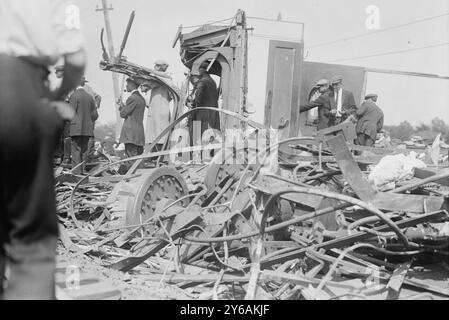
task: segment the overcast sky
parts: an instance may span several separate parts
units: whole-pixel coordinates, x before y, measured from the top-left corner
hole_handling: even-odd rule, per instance
[[[163,58],[171,64],[170,69],[175,79],[180,80],[185,69],[179,58],[179,45],[173,50],[172,44],[179,25],[190,26],[232,17],[239,9],[245,10],[247,15],[276,19],[280,12],[283,20],[305,22],[305,34],[306,60],[378,68],[430,73],[449,76],[449,45],[434,46],[449,42],[449,0],[311,0],[228,0],[224,1],[208,0],[167,0],[163,1],[143,0],[108,0],[114,9],[111,13],[114,44],[118,51],[131,11],[136,10],[136,17],[125,53],[129,61],[150,67],[155,60]],[[378,74],[369,74],[367,91],[380,94],[379,104],[386,114],[385,124],[397,124],[404,119],[416,126],[421,122],[428,123],[433,118],[438,116],[449,123],[449,80],[438,80]],[[99,122],[108,123],[115,121],[111,74],[98,69],[98,64],[101,59],[100,32],[104,25],[103,14],[95,11],[97,5],[101,6],[101,0],[76,0],[81,9],[83,28],[85,33],[89,62],[87,74],[93,88],[104,97]],[[442,17],[354,39],[314,48],[315,45],[370,32],[365,23],[368,17],[367,6],[378,6],[380,15],[380,30],[387,29],[393,26],[448,13]],[[419,48],[429,46],[433,48],[367,58],[360,57]],[[266,78],[267,69],[263,67],[258,70],[249,70],[254,74],[260,73]],[[253,106],[264,109],[264,105]]]

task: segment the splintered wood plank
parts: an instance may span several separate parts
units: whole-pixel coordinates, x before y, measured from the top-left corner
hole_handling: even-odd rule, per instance
[[[59,239],[67,250],[69,251],[76,252],[80,251],[80,248],[73,243],[72,241],[69,233],[65,227],[65,226],[60,223],[58,223],[59,235]]]
[[[281,189],[286,189],[290,187],[294,188],[296,186],[283,181],[276,180],[270,177],[264,176],[260,176],[253,184],[254,188],[259,191],[265,194],[270,195],[276,192]],[[304,194],[299,194],[293,193],[281,196],[281,198],[286,200],[306,206],[312,208],[317,208],[322,201],[324,197],[320,196]]]
[[[379,192],[376,196],[372,203],[378,208],[382,210],[395,211],[406,211],[414,213],[421,213],[425,212],[424,206],[426,206],[428,212],[437,211],[443,207],[445,201],[445,197],[433,196],[416,195],[408,194],[400,194],[388,192]]]
[[[169,273],[164,276],[164,282],[169,283],[180,283],[184,282],[203,283],[213,282],[217,280],[218,273],[201,274],[195,275],[189,274],[185,274]],[[249,275],[241,276],[237,275],[225,274],[221,281],[222,283],[245,282],[249,281]],[[162,275],[157,275],[153,274],[151,275],[147,275],[135,277],[141,281],[156,282],[160,282],[162,278]]]
[[[421,179],[429,178],[438,174],[438,171],[434,171],[430,168],[423,169],[415,168],[415,177]],[[449,177],[447,177],[436,181],[434,182],[445,186],[449,186]]]
[[[346,180],[359,197],[364,201],[370,202],[374,200],[376,196],[376,192],[374,189],[364,176],[359,166],[356,162],[345,141],[342,135],[337,135],[337,136],[325,139],[342,172]]]
[[[424,271],[410,270],[407,275],[406,279],[404,281],[404,286],[411,288],[418,289],[422,292],[431,292],[439,295],[443,297],[449,297],[449,274],[445,268],[440,265],[435,264],[433,265],[426,266]]]
[[[306,289],[310,285],[319,285],[321,281],[320,279],[312,278],[307,277],[299,275],[294,275],[286,273],[274,271],[265,270],[260,273],[260,277],[259,277],[261,281],[271,281],[288,282],[305,287]],[[342,288],[348,290],[358,289],[352,285],[349,285],[345,283],[341,283],[333,281],[328,281],[325,286],[332,287]]]
[[[161,241],[150,240],[146,246],[143,246],[139,249],[131,256],[120,260],[110,265],[111,268],[117,270],[124,272],[131,270],[139,265],[162,249],[167,245],[167,242]],[[188,211],[186,210],[179,214],[174,220],[173,225],[169,229],[171,239],[174,241],[176,240],[185,232],[184,229],[194,224],[201,219],[201,211]]]
[[[390,300],[398,300],[402,285],[404,281],[408,271],[411,265],[411,262],[406,262],[408,263],[401,264],[393,273],[387,285],[388,290],[388,294],[387,299]]]

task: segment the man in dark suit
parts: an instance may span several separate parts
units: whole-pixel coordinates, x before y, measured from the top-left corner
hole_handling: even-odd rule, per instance
[[[382,130],[384,122],[384,114],[382,110],[376,104],[378,96],[374,94],[370,94],[365,97],[365,100],[361,106],[357,109],[356,113],[353,117],[357,122],[356,128],[357,138],[354,143],[358,145],[372,147],[376,140],[377,134]]]
[[[321,79],[316,85],[319,91],[316,95],[321,94],[317,97],[311,97],[309,103],[305,105],[300,106],[300,113],[304,113],[315,108],[318,108],[318,112],[316,121],[318,131],[329,127],[331,119],[331,105],[329,95],[329,82],[325,79]]]
[[[215,82],[210,75],[207,70],[209,66],[209,62],[205,62],[200,65],[199,72],[199,79],[196,85],[196,89],[193,104],[193,108],[207,107],[208,108],[218,108],[218,101],[219,95],[216,83]],[[218,112],[210,111],[201,111],[194,113],[191,119],[191,124],[195,122],[201,122],[201,137],[196,137],[190,136],[195,140],[202,137],[205,131],[210,128],[213,129],[220,130],[220,118]],[[194,126],[190,126],[191,133]]]
[[[145,143],[145,135],[143,122],[146,103],[145,99],[143,98],[138,89],[140,85],[133,79],[128,77],[126,88],[127,92],[132,93],[124,105],[120,100],[120,107],[119,109],[121,118],[125,119],[120,137],[120,143],[124,143],[127,157],[134,157],[143,154]]]
[[[345,121],[351,115],[355,113],[357,109],[353,93],[349,91],[342,88],[343,82],[343,76],[335,76],[330,80],[331,87],[330,94],[329,94],[331,106],[331,126],[337,125]]]
[[[82,163],[87,155],[89,141],[94,135],[94,123],[98,118],[97,106],[93,97],[80,85],[70,97],[69,103],[74,110],[76,114],[70,125],[71,148],[72,164],[74,168]],[[75,169],[74,174],[82,174],[84,170],[83,166]]]

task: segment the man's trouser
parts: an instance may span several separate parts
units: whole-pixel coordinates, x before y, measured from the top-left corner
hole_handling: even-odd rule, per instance
[[[132,158],[130,157],[135,157],[143,154],[144,148],[143,146],[138,146],[134,144],[125,144],[125,152],[127,157]]]
[[[375,142],[370,136],[363,133],[359,133],[358,135],[357,133],[357,140],[356,138],[355,144],[362,146],[372,147],[375,143]]]
[[[69,165],[71,164],[71,151],[72,145],[71,147],[72,142],[70,137],[68,137],[64,139],[64,150],[63,163]]]
[[[58,136],[62,129],[62,121],[56,112],[41,100],[46,93],[44,81],[47,74],[43,68],[20,59],[0,54],[0,167],[2,171],[0,175],[0,266],[0,299],[54,299],[54,280],[56,245],[58,230],[57,226],[53,170],[52,163]],[[5,265],[7,270],[7,282],[4,281]]]
[[[84,161],[86,161],[86,163],[90,163],[93,159],[93,158],[95,151],[95,139],[94,137],[90,137],[88,143],[88,145],[86,153],[84,157]]]
[[[72,162],[73,174],[80,174],[84,173],[84,165],[78,166],[87,159],[89,141],[91,137],[87,136],[71,136],[71,150]]]
[[[159,152],[163,150],[164,145],[163,143],[161,144],[157,144],[152,148],[151,153],[155,153]],[[155,161],[160,157],[152,157],[154,158],[150,158],[149,161]]]
[[[128,143],[126,144],[125,145],[125,151],[126,157],[130,158],[138,156],[143,154],[144,150],[144,147],[135,145],[135,144]],[[120,166],[119,170],[119,174],[123,174],[122,175],[126,174],[132,165],[132,162],[128,162],[130,163],[125,163]]]
[[[71,162],[71,147],[70,128],[70,121],[66,121],[64,122],[62,138],[63,136],[63,163],[68,164],[72,163]]]

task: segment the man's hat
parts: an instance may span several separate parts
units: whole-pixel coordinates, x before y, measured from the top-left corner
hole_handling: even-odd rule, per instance
[[[343,77],[340,75],[339,75],[332,77],[332,78],[330,82],[332,84],[334,84],[339,83],[343,81]]]
[[[128,77],[126,80],[126,82],[130,82],[135,84],[135,85],[139,86],[139,84],[136,80],[131,77]]]
[[[366,94],[365,100],[367,100],[373,98],[378,98],[378,95],[376,94],[368,94],[367,96]]]
[[[162,60],[158,60],[154,62],[154,65],[165,66],[167,66],[168,68],[169,65],[166,61]]]
[[[190,77],[196,76],[196,77],[200,76],[199,71],[197,70],[195,71],[191,71],[190,73]]]
[[[209,61],[205,61],[200,65],[199,69],[206,69],[206,71],[209,67],[210,63]]]
[[[315,87],[320,87],[325,86],[329,84],[329,81],[326,79],[322,79],[320,80],[316,83]]]

